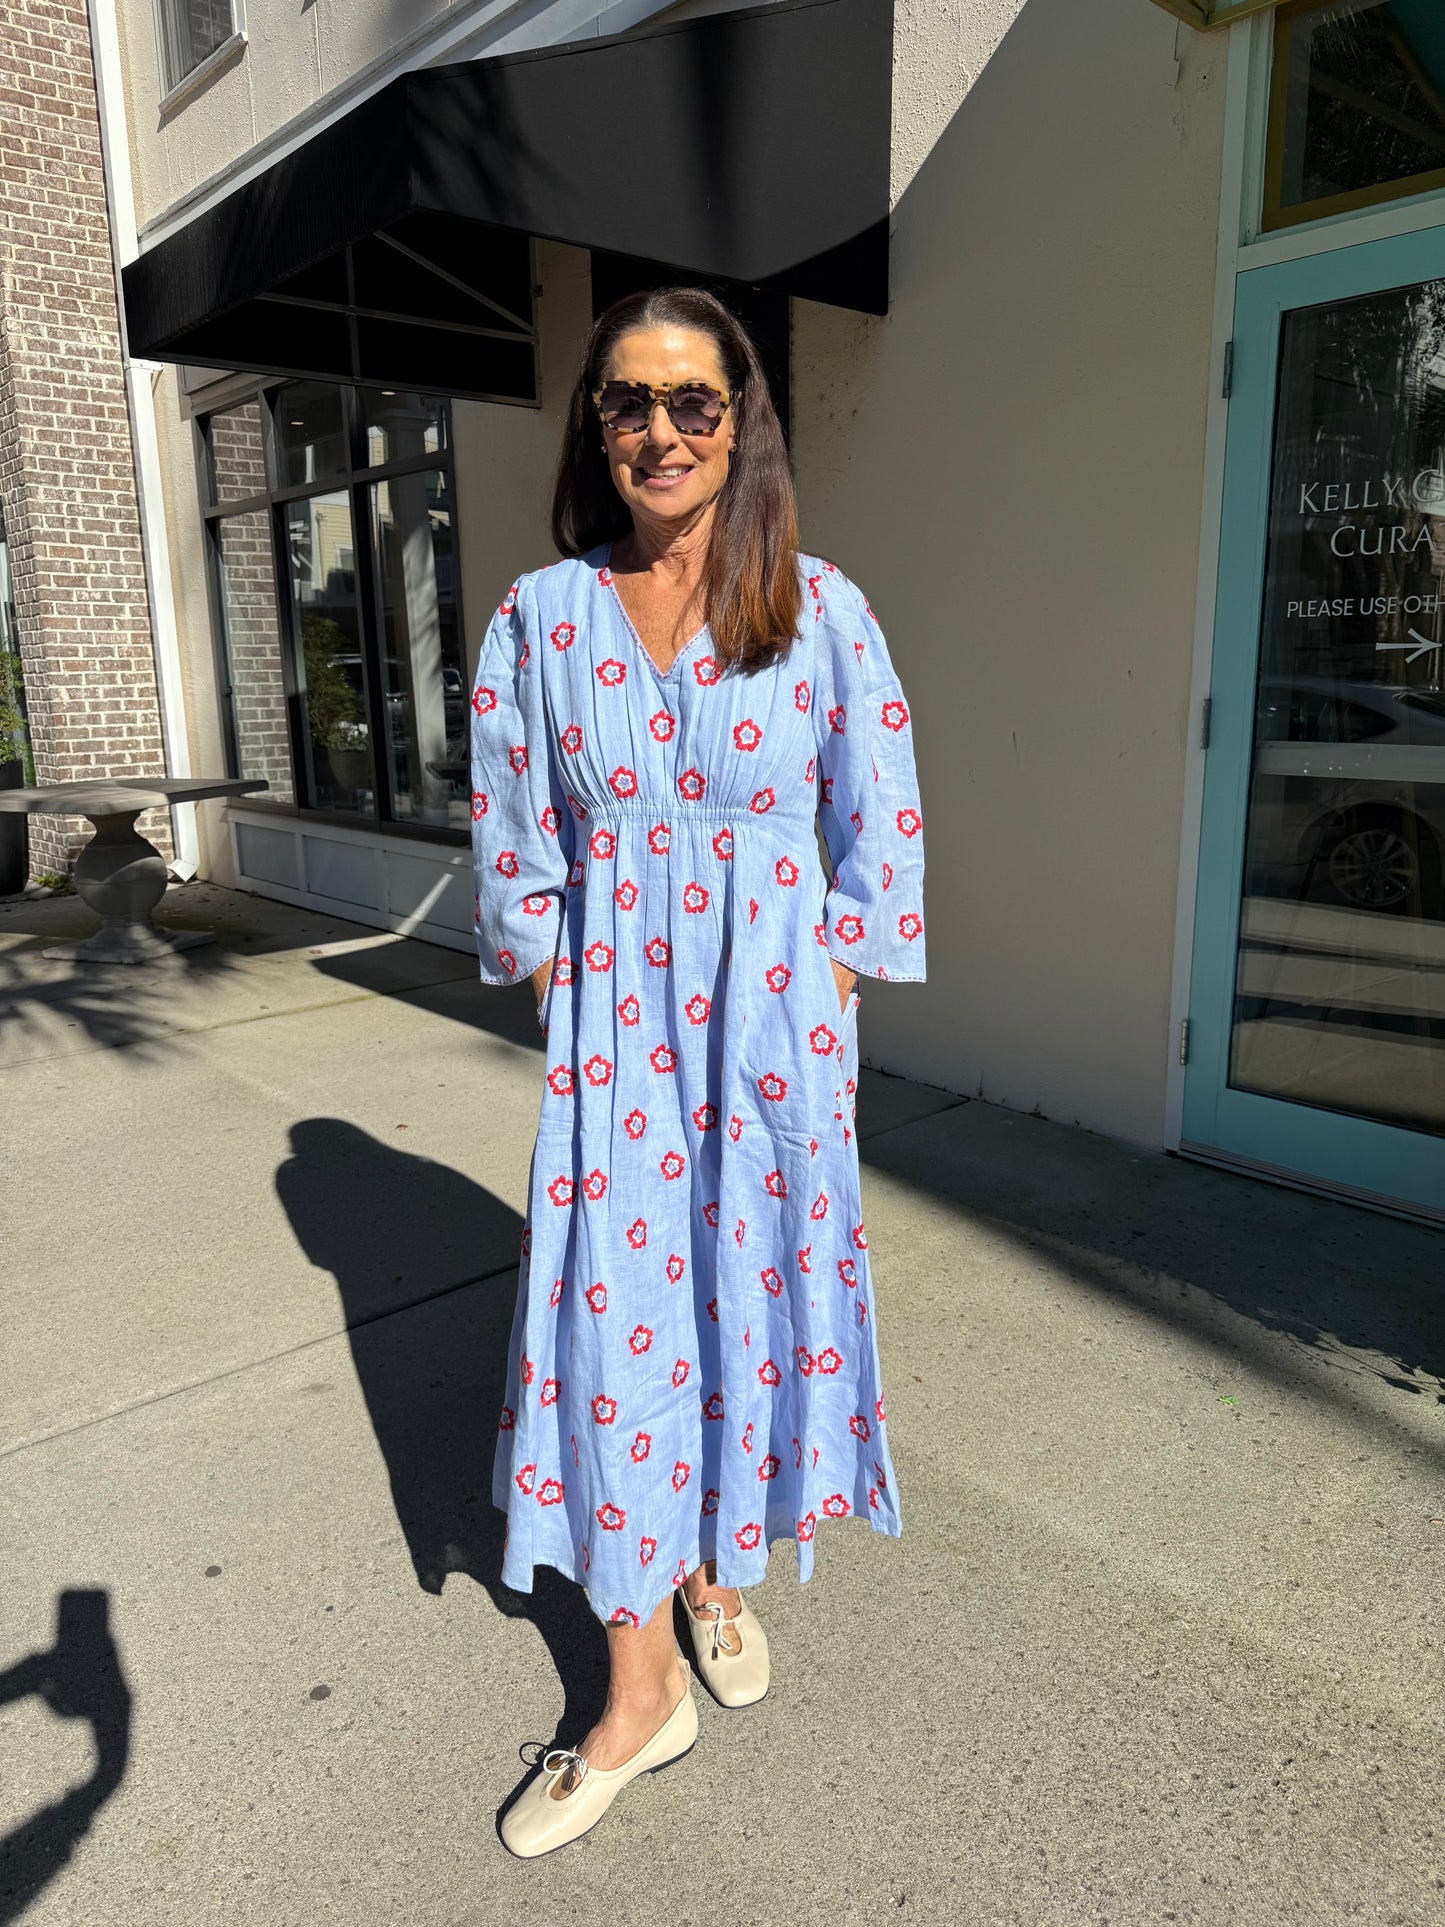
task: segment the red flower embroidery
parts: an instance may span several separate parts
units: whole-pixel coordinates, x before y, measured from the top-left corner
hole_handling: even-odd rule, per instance
[[[717,1488],[707,1488],[700,1509],[702,1517],[713,1517],[718,1511],[719,1493]]]
[[[860,1440],[866,1442],[871,1438],[871,1428],[866,1417],[861,1414],[853,1414],[849,1420],[849,1428],[851,1433]]]
[[[599,1425],[609,1425],[613,1423],[616,1415],[616,1401],[611,1397],[598,1394],[591,1400],[591,1411],[595,1423]]]
[[[497,953],[499,962],[509,975],[516,976],[516,959],[509,949],[500,948]]]
[[[574,982],[576,965],[572,959],[564,957],[558,959],[553,972],[553,981],[559,987],[568,987]]]
[[[712,841],[712,846],[718,859],[725,862],[732,859],[734,851],[734,839],[730,828],[724,828],[715,835]]]
[[[692,1119],[699,1132],[706,1132],[717,1128],[719,1117],[717,1107],[709,1103],[704,1103],[692,1112]]]
[[[682,896],[683,910],[689,914],[699,914],[707,909],[710,899],[709,891],[694,880],[685,886]]]
[[[739,1141],[742,1131],[742,1119],[736,1114],[731,1114],[727,1128],[729,1137],[734,1143]]]
[[[868,1243],[864,1227],[861,1223],[852,1229],[851,1236],[855,1248],[861,1251],[868,1249]]]
[[[580,752],[583,740],[581,728],[574,723],[569,725],[561,732],[560,743],[562,748],[566,754],[574,756]]]
[[[704,1205],[703,1210],[704,1219],[711,1228],[716,1229],[719,1223],[719,1202],[715,1200]]]
[[[758,1380],[766,1387],[777,1387],[781,1381],[781,1373],[779,1368],[773,1360],[769,1359],[758,1369]]]
[[[615,688],[622,685],[626,677],[626,669],[624,664],[613,658],[608,658],[596,667],[595,674],[598,681],[604,688]]]
[[[497,708],[497,696],[495,690],[489,687],[479,685],[473,692],[472,707],[479,717],[490,713]]]
[[[627,1242],[632,1249],[639,1250],[645,1247],[647,1240],[647,1227],[645,1219],[637,1218],[627,1230],[625,1234]]]
[[[579,822],[585,820],[586,814],[585,806],[574,796],[569,793],[566,798],[568,806],[575,819]]]
[[[886,1418],[885,1405],[884,1399],[880,1396],[875,1402],[875,1416],[879,1424],[883,1424]]]
[[[639,1356],[649,1350],[653,1339],[653,1331],[644,1325],[638,1324],[629,1336],[629,1347],[634,1356]]]
[[[572,1095],[575,1089],[574,1079],[570,1070],[564,1066],[558,1065],[548,1072],[546,1081],[553,1094],[562,1097]]]
[[[658,935],[649,939],[644,946],[644,955],[650,966],[661,969],[669,966],[671,958],[671,947],[665,939]]]
[[[554,1206],[563,1207],[572,1204],[575,1193],[575,1185],[572,1178],[560,1175],[547,1186],[547,1195]]]
[[[617,842],[615,834],[606,828],[595,831],[589,840],[589,851],[595,860],[609,860],[616,854]]]
[[[645,1535],[640,1539],[639,1552],[640,1563],[644,1566],[650,1564],[657,1550],[657,1540],[653,1537]]]
[[[489,801],[487,793],[479,791],[473,791],[471,801],[471,814],[473,822],[478,821],[488,813]]]
[[[767,1454],[761,1462],[758,1469],[758,1477],[761,1482],[769,1481],[776,1477],[781,1467],[781,1462],[777,1454]]]
[[[827,714],[830,731],[840,734],[845,733],[846,725],[846,708],[841,704],[829,709]]]
[[[695,1026],[700,1026],[706,1023],[711,1010],[711,1001],[700,994],[695,994],[685,1004],[684,1009],[690,1023]]]
[[[670,826],[664,822],[655,825],[648,831],[647,840],[649,851],[655,855],[666,856],[670,850]]]
[[[672,1373],[672,1383],[675,1388],[679,1388],[685,1383],[690,1371],[689,1362],[679,1358],[675,1363]]]
[[[668,711],[661,710],[649,718],[649,730],[655,740],[660,743],[665,743],[671,740],[675,732],[676,720]]]
[[[669,1255],[666,1264],[666,1274],[669,1282],[675,1284],[680,1282],[685,1272],[685,1262],[681,1255],[675,1253]]]
[[[909,712],[903,702],[896,700],[883,703],[881,714],[881,720],[884,727],[895,733],[900,732],[909,721]]]
[[[515,879],[519,873],[520,866],[517,854],[511,850],[502,850],[495,861],[495,868],[499,874],[508,879]]]
[[[563,651],[570,647],[575,638],[576,628],[574,624],[565,621],[558,624],[551,632],[550,640],[556,649]]]
[[[799,1370],[805,1378],[811,1376],[815,1363],[813,1355],[806,1347],[800,1345],[795,1348],[795,1353]]]
[[[640,1430],[634,1440],[630,1449],[630,1455],[634,1462],[640,1463],[649,1457],[651,1442],[651,1435]]]
[[[810,1217],[815,1221],[820,1221],[826,1217],[829,1206],[829,1201],[826,1192],[820,1192],[818,1196],[810,1210]]]
[[[916,808],[906,808],[897,812],[896,821],[899,831],[907,838],[913,838],[921,829],[921,814]]]
[[[623,1119],[623,1128],[629,1138],[634,1141],[638,1140],[645,1131],[647,1123],[647,1116],[639,1109],[634,1109]]]
[[[681,1176],[686,1166],[686,1160],[682,1154],[675,1150],[669,1150],[660,1161],[659,1168],[666,1181],[672,1181]]]
[[[559,1396],[560,1388],[560,1381],[554,1377],[548,1377],[543,1381],[540,1391],[539,1400],[541,1407],[549,1407],[556,1404]]]
[[[608,1179],[600,1170],[595,1168],[582,1180],[582,1189],[585,1197],[592,1202],[598,1202],[604,1196],[608,1186]]]
[[[614,901],[622,911],[631,911],[637,903],[640,893],[637,885],[631,879],[626,879],[614,889]]]
[[[796,885],[800,874],[798,866],[791,858],[785,855],[779,858],[775,864],[775,879],[781,887],[790,888]]]
[[[810,1047],[814,1054],[825,1056],[829,1055],[837,1045],[837,1037],[826,1024],[819,1024],[809,1034]]]
[[[607,1303],[607,1291],[605,1283],[597,1282],[588,1288],[584,1295],[589,1308],[596,1314],[601,1314],[605,1312]]]
[[[564,1496],[564,1489],[561,1481],[554,1478],[545,1479],[537,1492],[537,1501],[539,1505],[548,1506],[560,1503]]]
[[[518,776],[522,775],[528,766],[528,754],[524,745],[512,745],[508,751],[508,762],[514,774]]]
[[[768,1101],[779,1102],[785,1097],[788,1088],[787,1081],[776,1073],[769,1071],[757,1078],[757,1086],[762,1096]]]
[[[735,746],[740,752],[749,753],[755,751],[762,741],[762,731],[751,718],[739,722],[734,726],[732,734]]]
[[[775,1298],[780,1296],[783,1290],[783,1281],[777,1269],[771,1266],[760,1272],[760,1280],[766,1290]]]
[[[852,914],[846,914],[835,921],[835,933],[844,944],[850,946],[863,938],[865,934],[865,926],[860,918]]]
[[[735,1541],[742,1550],[749,1551],[757,1547],[761,1538],[761,1527],[758,1523],[750,1522],[735,1532]]]
[[[766,787],[755,793],[749,804],[750,811],[755,814],[765,814],[774,807],[775,797],[772,787]]]
[[[856,1288],[856,1273],[854,1261],[850,1258],[839,1259],[837,1267],[840,1279],[848,1289]]]
[[[589,1085],[595,1088],[605,1087],[612,1079],[613,1064],[599,1054],[595,1054],[583,1065],[583,1071]]]
[[[675,1463],[671,1477],[671,1481],[674,1491],[679,1491],[687,1484],[690,1474],[690,1465],[686,1462],[679,1460]]]
[[[860,813],[855,811],[850,813],[850,822],[856,834],[861,834],[863,829],[863,820]]]
[[[713,1391],[703,1403],[702,1409],[704,1418],[713,1421],[720,1421],[724,1415],[723,1396],[721,1391]]]
[[[549,1297],[549,1306],[555,1309],[560,1302],[565,1288],[565,1279],[559,1278],[554,1281]]]
[[[548,896],[541,894],[534,894],[523,897],[521,907],[524,915],[540,917],[546,914],[550,906],[550,900]]]
[[[614,953],[612,948],[599,940],[594,942],[584,950],[583,957],[589,971],[599,974],[607,973],[611,968],[614,960]]]
[[[801,680],[795,686],[794,694],[795,708],[801,713],[806,713],[810,704],[810,695],[809,686],[806,680]]]
[[[584,866],[579,857],[574,863],[569,873],[568,880],[568,888],[578,888],[583,884],[585,875]]]
[[[620,800],[627,800],[636,795],[638,788],[637,776],[633,770],[624,766],[619,766],[612,773],[608,780],[608,786]]]
[[[765,1189],[769,1195],[777,1199],[785,1199],[788,1194],[787,1184],[780,1169],[775,1169],[766,1174],[764,1181]]]
[[[713,1298],[706,1303],[705,1309],[710,1320],[715,1323],[719,1322],[718,1318],[717,1299]]]
[[[815,1527],[815,1514],[810,1510],[804,1517],[798,1520],[796,1536],[799,1542],[805,1543],[813,1539]]]
[[[822,1507],[823,1515],[833,1518],[840,1518],[846,1516],[851,1509],[849,1503],[841,1493],[836,1493],[824,1500]]]
[[[515,1414],[511,1407],[504,1406],[501,1410],[498,1429],[502,1431],[514,1430],[515,1425]]]
[[[702,773],[694,767],[690,767],[677,778],[676,786],[680,795],[685,801],[694,802],[701,800],[707,786],[706,779]]]
[[[923,922],[922,917],[915,913],[906,913],[900,917],[898,925],[899,934],[907,941],[914,941],[923,931]]]
[[[740,1249],[744,1243],[745,1229],[745,1220],[739,1219],[737,1222],[735,1232],[735,1242]]]
[[[842,1359],[836,1349],[830,1346],[818,1353],[815,1360],[818,1371],[825,1375],[835,1375],[842,1365]]]
[[[530,1463],[523,1466],[515,1475],[514,1482],[523,1493],[530,1496],[534,1488],[537,1467],[535,1463]]]
[[[668,1045],[659,1045],[650,1053],[649,1061],[654,1071],[660,1074],[672,1072],[676,1067],[677,1053]]]
[[[618,1016],[625,1027],[636,1027],[640,1020],[640,1006],[635,995],[630,994],[617,1005]]]
[[[605,1503],[597,1509],[595,1515],[599,1523],[605,1531],[619,1531],[625,1524],[626,1515],[624,1509],[610,1503]],[[619,1615],[634,1626],[638,1623],[635,1615],[619,1608],[612,1619],[617,1622]]]
[[[702,686],[712,686],[720,680],[721,672],[715,660],[710,656],[699,659],[694,665],[694,674],[696,682]]]
[[[892,866],[884,861],[881,871],[883,891],[890,889],[893,878]]]
[[[806,1275],[811,1273],[811,1243],[809,1245],[799,1250],[797,1255],[800,1272]]]

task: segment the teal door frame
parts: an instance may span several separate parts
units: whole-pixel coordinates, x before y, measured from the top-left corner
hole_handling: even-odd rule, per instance
[[[1236,281],[1232,386],[1226,440],[1219,568],[1193,942],[1181,1148],[1445,1221],[1445,1139],[1229,1087],[1228,1078],[1270,493],[1273,434],[1282,316],[1292,310],[1445,276],[1445,225],[1243,272]]]

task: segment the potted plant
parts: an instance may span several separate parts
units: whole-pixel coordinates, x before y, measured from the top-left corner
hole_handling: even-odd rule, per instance
[[[0,645],[0,788],[19,788],[34,780],[26,725],[21,664],[17,652]],[[28,822],[25,814],[0,813],[0,896],[22,892],[28,880]]]
[[[358,697],[341,660],[348,642],[340,626],[328,616],[308,615],[301,620],[306,691],[305,700],[318,792],[325,786],[347,793],[348,798],[372,783],[368,725],[361,718]]]

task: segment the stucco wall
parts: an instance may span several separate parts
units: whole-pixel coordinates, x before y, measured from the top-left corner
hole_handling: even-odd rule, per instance
[[[1222,43],[1178,29],[1142,0],[1038,0],[985,6],[913,0],[897,16],[893,310],[880,322],[800,303],[794,317],[795,451],[804,539],[862,581],[887,631],[912,704],[925,804],[931,982],[876,992],[865,1003],[864,1045],[875,1063],[1154,1146],[1160,1143],[1169,1042],[1166,1034],[1193,624],[1224,88]]]

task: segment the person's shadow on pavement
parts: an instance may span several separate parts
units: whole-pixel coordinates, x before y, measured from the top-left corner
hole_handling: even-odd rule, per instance
[[[500,1583],[505,1518],[491,1503],[492,1461],[503,1394],[522,1220],[506,1203],[447,1165],[391,1147],[341,1119],[312,1118],[292,1127],[291,1156],[276,1172],[276,1189],[298,1241],[312,1262],[332,1273],[340,1293],[354,1364],[388,1473],[394,1505],[420,1585],[435,1595],[450,1573],[463,1573],[484,1586],[501,1613],[532,1620],[546,1642],[567,1696],[554,1738],[584,1733],[600,1713],[607,1687],[606,1639],[580,1588],[549,1568],[538,1567],[531,1595],[518,1594]]]
[[[88,1779],[44,1806],[0,1840],[0,1927],[17,1919],[68,1864],[100,1809],[118,1788],[126,1770],[130,1749],[131,1697],[109,1626],[109,1594],[102,1588],[70,1588],[58,1594],[55,1639],[51,1648],[30,1654],[0,1673],[0,1706],[36,1694],[57,1717],[87,1721],[93,1736],[96,1763]],[[19,1771],[20,1762],[11,1759],[8,1770]]]

